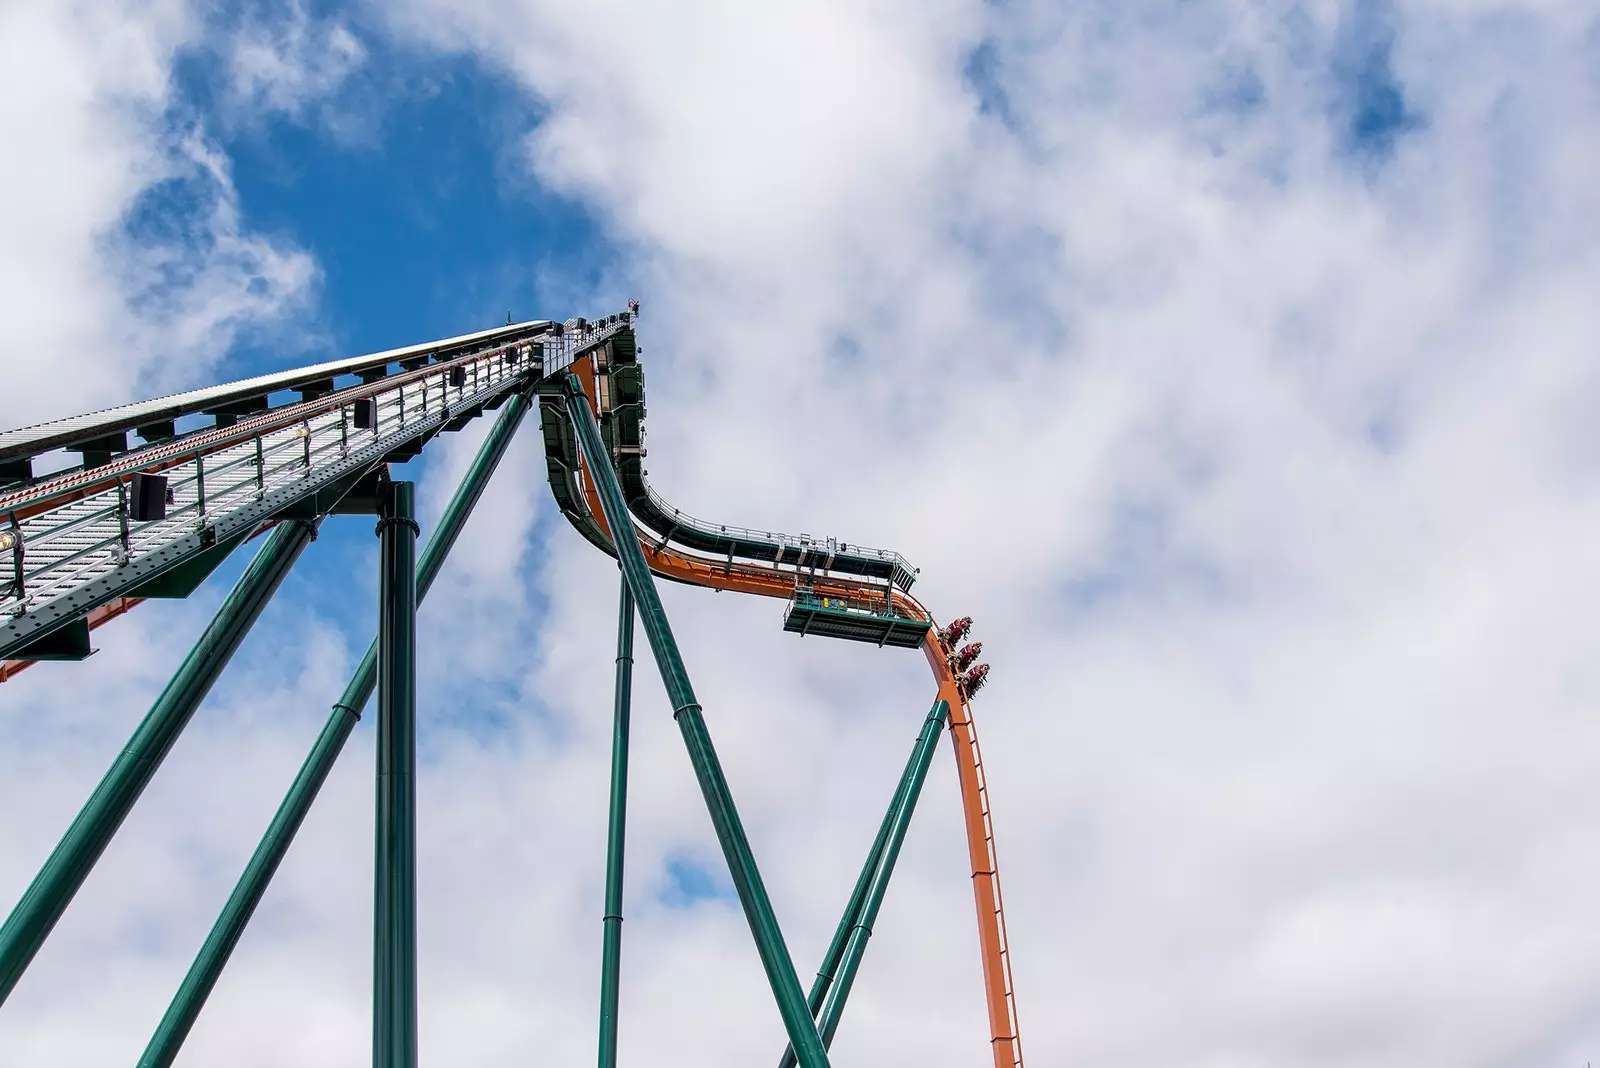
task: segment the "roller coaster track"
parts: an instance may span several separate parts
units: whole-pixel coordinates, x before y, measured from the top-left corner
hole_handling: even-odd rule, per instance
[[[383,626],[142,1060],[141,1068],[170,1064],[374,685],[380,704],[380,784],[407,768],[414,699],[414,612],[526,410],[537,400],[551,492],[566,519],[591,544],[620,559],[625,577],[619,630],[618,725],[606,925],[606,987],[602,999],[602,1065],[615,1064],[616,986],[631,638],[635,604],[649,634],[793,1043],[783,1064],[826,1065],[826,1052],[928,766],[932,732],[947,721],[958,766],[994,1065],[1023,1065],[988,789],[969,693],[982,683],[959,671],[957,641],[909,591],[918,573],[900,554],[837,541],[705,522],[667,504],[644,474],[644,389],[632,314],[595,321],[535,321],[255,378],[0,434],[0,683],[37,660],[77,660],[90,654],[90,631],[151,598],[187,597],[242,541],[272,531],[246,575],[0,932],[0,1005],[5,1000],[175,738],[283,576],[325,517],[343,513],[377,514],[384,548]],[[790,963],[648,574],[695,586],[786,599],[785,629],[923,650],[935,680],[936,701],[809,1000],[799,1004]],[[414,872],[414,826],[405,792],[386,797],[380,785],[374,1064],[415,1064],[414,903],[405,912]],[[418,564],[410,595],[410,486],[389,480],[387,466],[421,453],[430,440],[498,407],[504,410]],[[612,535],[619,525],[632,528],[620,547]]]
[[[932,614],[906,590],[916,574],[898,554],[846,545],[842,551],[826,541],[702,522],[671,507],[648,485],[642,469],[644,392],[631,331],[623,331],[580,356],[573,366],[590,404],[599,411],[636,523],[635,534],[653,571],[663,577],[703,587],[787,599],[793,596],[797,582],[807,582],[817,594],[859,604],[889,599],[897,615],[932,622]],[[1009,1068],[1023,1064],[987,782],[969,702],[953,666],[953,656],[936,627],[928,630],[922,645],[941,698],[949,703],[951,730],[960,782],[983,962],[985,991],[995,1066]],[[588,465],[573,441],[572,428],[550,386],[545,386],[541,407],[551,485],[565,517],[587,540],[614,556],[615,550]]]

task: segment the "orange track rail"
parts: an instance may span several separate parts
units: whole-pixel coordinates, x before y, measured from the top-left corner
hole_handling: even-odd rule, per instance
[[[987,785],[970,704],[957,680],[952,658],[953,650],[946,647],[935,624],[922,645],[941,697],[949,704],[951,736],[958,770],[976,910],[994,1068],[1022,1068],[1023,1060]],[[749,563],[728,564],[695,557],[658,543],[649,533],[636,530],[644,555],[655,573],[705,587],[784,599],[790,598],[794,589],[793,574]],[[882,597],[881,588],[835,575],[814,580],[815,591],[823,595]],[[582,491],[593,520],[611,537],[593,481],[580,454]],[[600,411],[594,357],[585,355],[572,365],[596,411]],[[930,612],[909,594],[896,589],[892,595],[896,606],[920,619],[934,620]]]

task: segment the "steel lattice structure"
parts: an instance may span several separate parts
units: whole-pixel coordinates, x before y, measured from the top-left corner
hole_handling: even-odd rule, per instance
[[[537,404],[551,490],[564,516],[589,542],[617,559],[621,573],[602,954],[599,1065],[615,1066],[634,624],[644,628],[789,1038],[780,1067],[823,1068],[942,731],[950,731],[961,790],[995,1068],[1023,1065],[987,787],[970,701],[987,674],[963,618],[942,629],[909,591],[918,572],[899,554],[838,541],[705,522],[667,504],[644,477],[644,386],[633,309],[598,320],[536,321],[269,375],[0,434],[0,682],[40,659],[77,660],[89,655],[92,629],[152,598],[187,597],[243,541],[266,535],[253,560],[0,930],[0,1006],[4,1002],[252,625],[326,518],[340,513],[373,516],[380,545],[380,627],[144,1052],[139,1068],[171,1065],[369,698],[377,691],[377,759],[373,1062],[376,1068],[413,1068],[416,1063],[415,870],[415,613],[525,416]],[[785,630],[925,651],[937,692],[814,983],[802,990],[656,587],[655,578],[787,600]],[[390,479],[388,467],[490,410],[499,416],[419,556],[412,483]]]

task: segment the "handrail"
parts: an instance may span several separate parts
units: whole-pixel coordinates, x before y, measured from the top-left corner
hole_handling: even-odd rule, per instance
[[[89,470],[71,472],[0,495],[0,523],[12,552],[0,552],[0,656],[9,656],[115,597],[132,595],[143,584],[303,500],[349,484],[389,456],[476,413],[510,391],[527,386],[540,368],[531,343],[515,340],[268,411],[226,427],[202,430],[131,452]],[[129,513],[127,482],[137,474],[164,474],[170,503],[162,517],[140,522]],[[371,426],[353,428],[357,401],[371,404]]]
[[[493,345],[508,341],[530,340],[555,327],[549,320],[533,320],[498,328],[259,376],[12,430],[0,433],[0,461],[20,460],[106,436],[130,431],[274,393],[301,388],[340,376],[372,371],[406,359],[472,354],[455,351],[473,345]]]
[[[840,542],[828,537],[819,538],[803,533],[795,535],[728,524],[717,524],[697,518],[670,504],[645,480],[641,479],[652,503],[665,514],[670,514],[677,525],[691,527],[708,535],[719,534],[772,542],[781,546],[814,550],[835,544],[842,551],[883,561],[913,575],[916,570],[904,556],[893,550],[872,548],[853,543]]]
[[[592,373],[598,375],[591,401],[604,422],[603,429],[633,518],[655,533],[663,544],[671,542],[681,549],[722,556],[730,566],[735,558],[762,563],[787,564],[808,572],[820,570],[877,579],[907,591],[915,581],[917,570],[899,553],[806,534],[797,535],[702,520],[670,504],[651,486],[644,470],[644,391],[630,319],[625,315],[617,325],[614,343],[592,345],[579,356],[593,352]],[[547,376],[541,405],[543,422],[552,426],[546,434],[547,446],[560,452],[551,473],[559,501],[573,497],[572,488],[561,491],[562,472],[577,469],[570,425],[549,392]],[[568,517],[593,542],[592,523],[567,510]]]

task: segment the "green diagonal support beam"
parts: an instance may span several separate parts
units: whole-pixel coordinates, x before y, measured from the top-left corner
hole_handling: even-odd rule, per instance
[[[880,863],[870,883],[820,1018],[818,1027],[825,1047],[830,1046],[861,962],[915,808],[949,710],[947,701],[938,700],[925,721],[913,752],[906,781],[894,807],[892,824]]]
[[[377,643],[375,639],[332,711],[317,740],[138,1063],[138,1068],[170,1068],[302,823],[375,688],[377,673]],[[416,570],[417,601],[423,600],[531,405],[526,393],[518,392],[506,403],[421,554]]]
[[[90,798],[0,930],[0,1004],[9,995],[210,689],[307,544],[315,537],[316,525],[295,519],[277,525]]]
[[[827,1055],[808,1007],[698,703],[646,561],[639,546],[610,455],[603,443],[598,425],[577,376],[569,373],[565,380],[566,403],[608,523],[620,565],[635,601],[695,772],[789,1038],[802,1068],[829,1068]]]
[[[846,952],[850,938],[861,916],[873,880],[881,865],[886,846],[893,832],[907,786],[914,773],[922,747],[922,732],[897,784],[875,838],[808,996],[808,1006],[814,1018],[819,1017],[827,995],[835,979]],[[779,1068],[793,1068],[796,1062],[792,1046],[786,1047]]]
[[[416,723],[416,620],[414,483],[402,481],[391,483],[377,528],[380,538],[380,597],[378,651],[378,694],[373,987],[373,1068],[417,1068],[415,743]]]

